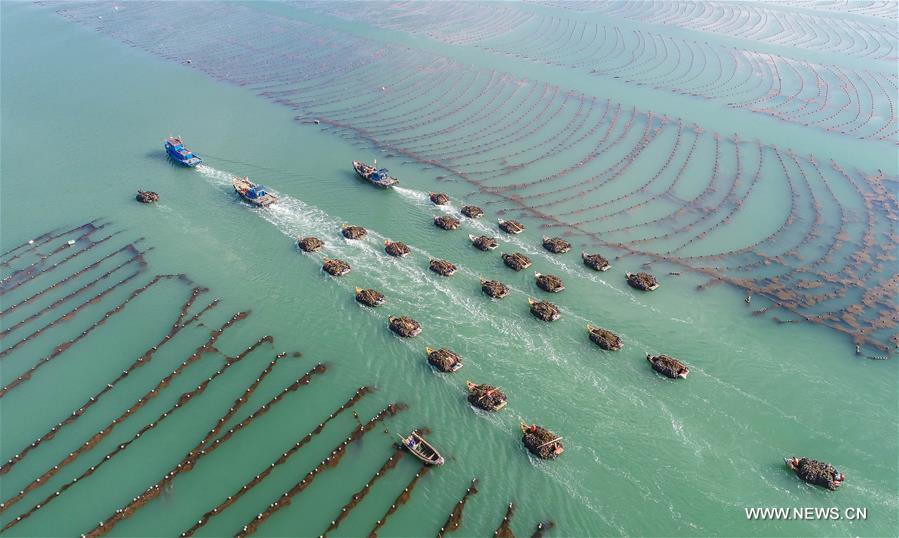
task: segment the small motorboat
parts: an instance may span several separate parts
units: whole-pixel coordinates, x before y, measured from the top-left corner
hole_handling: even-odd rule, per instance
[[[431,258],[429,262],[429,268],[431,271],[443,276],[447,277],[451,276],[457,272],[457,267],[449,261]]]
[[[445,230],[454,230],[458,228],[460,224],[459,220],[453,217],[446,215],[443,215],[434,217],[434,222],[435,226]]]
[[[323,261],[322,270],[333,276],[338,277],[348,274],[351,270],[350,264],[343,260],[325,258]]]
[[[471,205],[466,205],[461,208],[460,211],[463,215],[469,218],[475,219],[479,218],[483,216],[484,212],[480,207]]]
[[[361,304],[372,307],[382,306],[385,302],[385,298],[383,294],[376,290],[370,288],[364,289],[357,287],[355,289],[355,300]]]
[[[178,137],[170,137],[165,140],[164,145],[166,151],[169,157],[175,162],[184,166],[190,167],[194,167],[202,162],[202,159],[184,146],[180,136]]]
[[[554,275],[545,275],[535,271],[535,278],[537,286],[543,290],[552,293],[557,293],[563,291],[565,287],[561,279]]]
[[[248,177],[236,178],[233,181],[233,186],[235,190],[243,200],[257,207],[266,207],[278,201],[277,197],[267,192],[262,184],[255,184],[250,181]]]
[[[389,316],[388,318],[390,330],[402,337],[408,338],[418,336],[422,331],[422,327],[420,323],[410,317],[404,316],[397,317],[395,316]]]
[[[481,279],[481,288],[483,292],[491,298],[500,299],[509,295],[509,289],[505,284],[499,281]]]
[[[633,273],[627,272],[626,275],[627,282],[632,288],[644,291],[655,291],[659,286],[657,279],[651,274],[644,272]]]
[[[543,236],[543,247],[548,251],[552,253],[560,254],[569,252],[571,248],[571,244],[563,239],[558,237],[551,237]]]
[[[436,449],[421,436],[417,432],[413,431],[410,435],[405,438],[398,434],[402,441],[402,447],[409,451],[413,455],[426,464],[438,466],[444,464],[445,460]]]
[[[367,230],[361,226],[351,225],[343,225],[341,229],[341,234],[347,239],[354,240],[358,240],[364,238],[367,234]]]
[[[529,451],[536,456],[542,459],[553,459],[564,453],[564,447],[562,443],[563,437],[557,435],[551,431],[535,424],[529,425],[523,422],[519,425],[523,435],[522,442]]]
[[[512,234],[519,234],[523,232],[525,228],[523,224],[517,221],[513,220],[506,220],[498,219],[498,225],[500,229],[507,233]]]
[[[473,245],[477,248],[482,251],[487,251],[496,249],[499,246],[495,238],[484,235],[476,236],[469,234],[469,238]]]
[[[319,250],[324,247],[324,242],[318,238],[310,236],[299,239],[297,243],[300,249],[306,252],[315,252]]]
[[[647,354],[646,358],[654,370],[663,375],[672,379],[685,379],[689,373],[689,368],[677,359],[666,355],[655,355]]]
[[[378,187],[385,188],[396,186],[399,182],[398,180],[389,176],[388,170],[383,168],[377,169],[359,161],[353,161],[353,167],[358,176]]]
[[[504,408],[507,404],[507,397],[500,389],[494,386],[483,384],[477,384],[467,380],[466,384],[468,395],[467,399],[471,405],[484,410],[495,412]]]
[[[800,478],[808,483],[826,488],[832,491],[836,490],[842,483],[845,479],[845,475],[837,471],[832,465],[807,458],[792,457],[788,458],[784,458],[786,465]]]
[[[139,202],[146,204],[153,203],[159,201],[160,197],[156,192],[150,191],[145,191],[139,190],[135,198]]]
[[[429,347],[426,348],[427,359],[430,365],[445,373],[449,373],[456,372],[464,366],[459,355],[446,348],[442,348],[435,350]]]
[[[520,271],[528,268],[533,264],[529,257],[519,252],[516,252],[512,254],[501,253],[501,257],[505,265],[516,271]]]
[[[411,253],[411,249],[405,243],[399,242],[392,242],[389,240],[385,240],[385,252],[389,255],[395,257],[406,257]]]
[[[550,322],[558,320],[561,316],[561,312],[557,306],[547,301],[537,301],[529,297],[528,301],[532,315],[543,321]]]
[[[609,351],[617,351],[622,349],[623,345],[620,337],[611,331],[603,328],[594,326],[588,322],[587,329],[590,340],[602,349]]]
[[[430,192],[428,193],[430,201],[436,205],[444,205],[448,204],[450,200],[447,194],[443,193],[438,193]]]
[[[599,254],[592,254],[582,253],[582,259],[585,265],[597,271],[605,271],[610,270],[611,266],[608,260]]]

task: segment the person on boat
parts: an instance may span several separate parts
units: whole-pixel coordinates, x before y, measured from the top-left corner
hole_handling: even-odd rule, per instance
[[[410,436],[407,442],[407,446],[411,449],[415,449],[417,445],[417,444],[416,440],[412,437]]]

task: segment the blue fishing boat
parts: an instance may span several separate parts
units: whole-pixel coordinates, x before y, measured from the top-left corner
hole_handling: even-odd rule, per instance
[[[391,187],[399,183],[397,179],[390,177],[386,168],[376,169],[374,167],[358,161],[353,161],[353,167],[360,178],[370,182],[374,185],[379,187],[386,188]]]
[[[193,167],[201,163],[202,159],[184,146],[180,137],[170,137],[166,139],[164,146],[169,157],[176,162],[185,166]]]

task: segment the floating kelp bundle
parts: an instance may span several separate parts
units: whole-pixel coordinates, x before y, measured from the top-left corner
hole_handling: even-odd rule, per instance
[[[313,236],[309,236],[298,240],[298,244],[299,248],[305,252],[315,252],[319,250],[324,247],[324,242],[318,238]]]
[[[538,272],[535,272],[536,285],[545,291],[553,293],[557,293],[565,289],[565,287],[562,281],[559,277],[552,275],[545,275]]]
[[[559,319],[561,315],[561,312],[557,306],[547,301],[539,301],[529,298],[528,301],[530,305],[530,311],[534,316],[543,321],[551,322]]]
[[[444,205],[448,204],[450,200],[447,194],[443,193],[438,193],[428,192],[430,201],[436,205]]]
[[[542,459],[553,459],[564,453],[564,448],[561,442],[562,438],[554,433],[544,428],[534,424],[530,425],[522,423],[521,428],[523,434],[522,441],[526,448],[533,454]]]
[[[570,252],[571,248],[571,244],[559,237],[543,237],[543,247],[549,252],[558,254]]]
[[[785,462],[790,469],[794,471],[796,475],[806,482],[833,490],[840,486],[845,479],[844,475],[836,470],[832,465],[812,459],[795,457],[791,458],[785,458]]]
[[[429,262],[429,269],[434,272],[442,276],[452,276],[457,271],[457,267],[453,264],[445,260],[431,258]]]
[[[517,253],[510,254],[502,253],[501,256],[506,266],[511,268],[516,271],[519,271],[528,268],[533,264],[529,257],[521,253],[515,252]]]
[[[336,277],[343,276],[349,273],[351,270],[350,264],[343,260],[325,258],[323,264],[322,269],[329,274]]]
[[[470,240],[475,247],[482,251],[487,251],[496,249],[499,246],[495,238],[484,235],[479,236],[469,235]]]
[[[446,215],[434,217],[434,222],[435,226],[445,230],[454,230],[458,228],[460,224],[459,220],[453,217]]]
[[[428,363],[442,372],[447,373],[455,372],[463,367],[461,359],[457,354],[445,348],[435,350],[429,347],[426,350]]]
[[[388,318],[389,322],[389,328],[395,333],[403,337],[414,337],[421,333],[422,329],[420,323],[410,317],[404,316],[399,317],[391,316]]]
[[[673,379],[686,378],[690,370],[683,363],[678,360],[666,355],[660,355],[654,356],[647,353],[646,358],[651,365],[653,369],[661,374]]]
[[[367,230],[359,226],[352,225],[348,226],[344,226],[341,231],[343,236],[348,239],[355,240],[363,238],[367,235]]]
[[[480,207],[471,205],[465,205],[460,210],[463,215],[470,218],[475,219],[479,218],[483,216],[484,212]]]
[[[408,256],[411,252],[411,248],[402,242],[392,242],[388,240],[385,240],[385,252],[389,255],[395,257],[404,257]]]
[[[587,329],[590,340],[604,350],[615,351],[622,349],[623,344],[619,336],[609,330],[588,324]]]
[[[502,282],[494,280],[487,280],[481,279],[481,290],[487,295],[492,298],[500,299],[506,297],[510,293],[508,287]]]
[[[472,406],[488,411],[498,411],[507,405],[507,397],[499,388],[484,384],[478,384],[468,381],[467,384],[468,395],[467,399]]]
[[[643,272],[633,273],[626,273],[627,283],[634,288],[643,291],[652,291],[658,288],[659,284],[654,276],[648,273]]]
[[[380,306],[385,303],[385,299],[384,295],[376,290],[368,288],[369,289],[362,289],[357,287],[355,290],[355,297],[356,301],[367,306],[374,307]]]
[[[610,270],[611,266],[608,260],[599,254],[592,254],[582,253],[582,259],[584,264],[594,270],[599,271],[605,271]]]
[[[498,224],[499,228],[503,231],[510,234],[518,234],[524,231],[525,228],[523,224],[517,221],[513,220],[505,220],[499,219]]]
[[[159,201],[160,197],[156,192],[139,190],[135,198],[138,202],[146,204],[153,203]]]

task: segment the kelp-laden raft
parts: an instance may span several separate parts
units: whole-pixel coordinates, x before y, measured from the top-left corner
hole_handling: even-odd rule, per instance
[[[499,411],[507,405],[507,397],[499,388],[485,384],[477,384],[467,380],[466,384],[468,393],[467,400],[473,406],[488,411]]]
[[[537,286],[543,290],[552,293],[557,293],[563,291],[565,287],[562,281],[559,277],[552,275],[545,275],[535,271],[535,278]]]
[[[349,263],[343,260],[326,258],[323,263],[322,270],[335,277],[343,276],[347,274],[351,271],[351,267]]]
[[[449,261],[432,258],[429,262],[429,269],[439,275],[449,277],[456,273],[457,267]]]
[[[318,238],[313,236],[308,237],[300,238],[297,243],[298,247],[305,252],[315,252],[319,250],[324,247],[324,242]]]
[[[592,254],[582,253],[582,258],[584,265],[596,271],[608,271],[611,267],[609,261],[604,257],[598,254]]]
[[[509,295],[509,289],[505,284],[499,281],[481,279],[481,288],[484,293],[491,298],[500,299]]]
[[[542,244],[545,249],[551,253],[560,254],[569,252],[571,249],[571,244],[559,237],[548,237],[544,236]]]
[[[531,453],[542,459],[553,459],[564,453],[564,447],[561,442],[563,438],[548,430],[535,424],[529,425],[522,423],[520,427],[523,433],[522,442]]]
[[[445,215],[440,216],[435,216],[434,221],[435,226],[445,230],[455,230],[459,228],[460,222],[459,220],[453,217]]]
[[[342,235],[346,238],[352,240],[356,240],[364,238],[367,234],[367,230],[361,226],[349,225],[348,226],[344,226],[341,230]]]
[[[844,474],[837,471],[832,465],[807,458],[791,457],[784,460],[787,466],[801,479],[811,484],[827,488],[832,491],[837,489],[845,479]]]
[[[482,251],[488,251],[496,249],[499,246],[495,238],[484,235],[479,236],[469,235],[472,245]]]
[[[160,197],[156,192],[139,190],[135,198],[138,202],[146,204],[153,203],[159,201]]]
[[[455,372],[462,368],[463,364],[460,357],[455,353],[445,348],[435,350],[427,346],[426,350],[428,363],[432,366],[444,373],[450,373]]]
[[[551,322],[559,319],[561,315],[561,312],[557,306],[547,301],[537,301],[531,298],[528,299],[531,313],[537,318],[543,321]]]
[[[385,240],[384,247],[385,252],[389,255],[395,257],[404,257],[408,256],[411,252],[411,248],[406,245],[405,243],[397,241],[398,242],[392,242],[389,240]]]
[[[450,200],[447,194],[443,193],[438,193],[428,192],[430,201],[436,205],[444,205],[449,204]]]
[[[647,354],[646,359],[651,365],[653,369],[661,374],[673,379],[685,379],[689,372],[688,367],[678,360],[672,357],[665,355],[655,355]]]
[[[521,223],[517,221],[513,220],[505,220],[499,219],[498,224],[499,228],[503,231],[510,234],[520,234],[525,230],[525,226]]]
[[[657,279],[651,274],[644,272],[632,273],[628,272],[626,275],[627,283],[633,288],[643,291],[651,291],[656,290],[659,286]]]
[[[391,315],[388,319],[390,330],[402,337],[414,337],[420,334],[422,330],[421,324],[412,318],[405,316],[396,317]]]
[[[518,252],[511,254],[502,253],[501,256],[505,265],[514,270],[518,271],[529,268],[532,264],[530,258],[523,254]]]
[[[484,211],[480,207],[471,205],[466,205],[461,208],[460,211],[463,215],[469,218],[476,219],[481,217],[484,215]]]
[[[382,306],[385,302],[385,298],[383,294],[376,290],[370,288],[366,289],[356,287],[355,290],[355,297],[356,301],[366,306],[375,307]]]
[[[589,323],[587,326],[588,335],[591,341],[604,350],[615,351],[622,349],[623,345],[620,337],[611,331],[603,328],[597,327]]]

